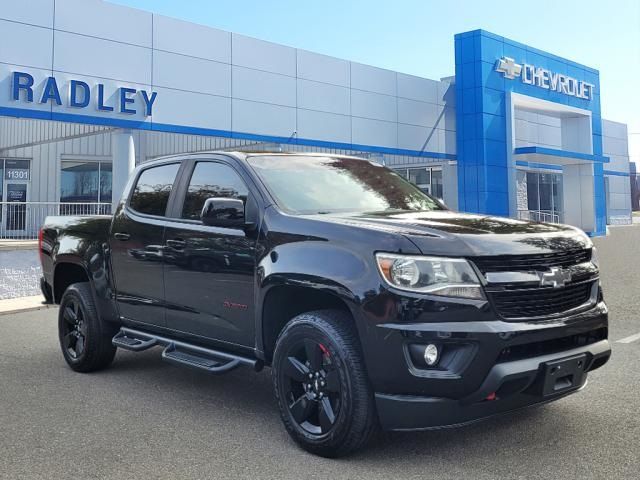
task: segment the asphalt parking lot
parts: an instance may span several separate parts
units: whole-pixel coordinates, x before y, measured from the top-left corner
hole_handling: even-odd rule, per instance
[[[56,309],[0,317],[0,479],[45,479],[232,478],[354,478],[487,479],[500,478],[553,479],[636,479],[640,470],[640,342],[616,343],[640,331],[640,317],[637,306],[640,296],[640,226],[615,228],[607,239],[598,239],[605,295],[611,310],[610,336],[614,350],[611,362],[591,375],[586,389],[559,402],[455,430],[379,435],[367,449],[347,459],[329,460],[311,456],[295,446],[282,428],[272,393],[268,370],[258,374],[241,368],[219,378],[162,363],[158,349],[136,354],[120,351],[112,368],[99,373],[84,375],[71,372],[64,363],[57,344]]]
[[[24,296],[38,295],[40,293],[39,286],[39,279],[41,276],[41,269],[37,250],[34,248],[27,250],[0,250],[0,300],[11,298],[18,298]]]

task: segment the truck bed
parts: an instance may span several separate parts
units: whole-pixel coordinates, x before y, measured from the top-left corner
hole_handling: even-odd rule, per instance
[[[88,265],[91,255],[102,252],[103,246],[107,241],[112,218],[108,215],[98,215],[94,216],[50,216],[46,217],[39,236],[39,248],[44,278],[47,284],[53,285],[54,266],[59,259],[82,265]]]

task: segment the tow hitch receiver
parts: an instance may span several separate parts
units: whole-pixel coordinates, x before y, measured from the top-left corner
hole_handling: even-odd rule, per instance
[[[562,392],[580,387],[583,383],[586,365],[586,353],[545,363],[542,366],[543,379],[542,386],[542,396],[547,396],[554,395]]]

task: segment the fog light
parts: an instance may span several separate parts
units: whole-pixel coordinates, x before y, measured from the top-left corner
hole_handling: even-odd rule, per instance
[[[439,354],[438,347],[433,344],[429,344],[425,347],[424,356],[424,360],[428,366],[432,366],[436,364],[439,359]]]

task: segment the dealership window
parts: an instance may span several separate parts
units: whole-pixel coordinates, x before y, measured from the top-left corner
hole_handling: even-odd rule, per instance
[[[64,203],[111,203],[112,199],[112,166],[110,162],[104,161],[68,160],[61,161],[61,186],[60,201]]]
[[[396,169],[395,171],[408,180],[416,185],[420,190],[441,200],[443,199],[443,180],[441,167],[421,167],[419,168],[408,168]]]
[[[248,190],[242,179],[239,176],[231,167],[220,163],[208,162],[198,162],[194,169],[185,198],[182,214],[182,219],[199,220],[205,200],[212,197],[238,198],[246,202],[248,194]]]

